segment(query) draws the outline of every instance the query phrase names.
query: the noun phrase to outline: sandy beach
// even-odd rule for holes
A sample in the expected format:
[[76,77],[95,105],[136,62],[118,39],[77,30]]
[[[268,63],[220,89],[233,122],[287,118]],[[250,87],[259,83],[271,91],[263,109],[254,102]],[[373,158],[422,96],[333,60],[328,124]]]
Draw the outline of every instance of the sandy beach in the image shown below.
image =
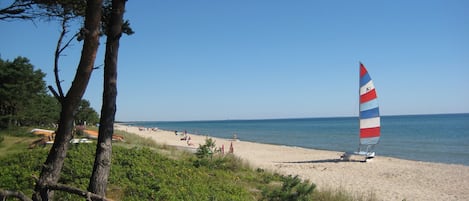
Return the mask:
[[[365,163],[361,162],[346,162],[338,160],[343,153],[339,152],[318,150],[247,142],[241,140],[223,139],[211,137],[219,148],[223,145],[226,153],[232,143],[235,155],[249,162],[253,167],[257,167],[288,175],[298,175],[303,179],[308,180],[316,184],[318,189],[337,189],[341,188],[353,193],[360,195],[373,193],[380,200],[469,200],[469,166],[433,163],[405,160],[395,158],[378,156],[371,161]],[[192,146],[186,141],[180,141],[181,135],[175,135],[175,132],[160,130],[141,129],[134,127],[115,124],[116,134],[120,130],[136,134],[143,137],[152,139],[158,143],[190,149],[196,149],[199,144],[204,144],[207,136],[202,136],[190,134]]]

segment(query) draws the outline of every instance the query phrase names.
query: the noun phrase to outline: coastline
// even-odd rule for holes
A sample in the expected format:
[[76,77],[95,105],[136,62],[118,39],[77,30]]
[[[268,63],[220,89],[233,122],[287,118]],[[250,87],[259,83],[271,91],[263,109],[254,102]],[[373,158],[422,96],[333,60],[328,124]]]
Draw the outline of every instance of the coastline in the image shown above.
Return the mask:
[[[367,163],[338,161],[342,152],[309,149],[305,148],[266,144],[219,138],[207,136],[214,139],[217,147],[223,146],[226,153],[233,143],[234,154],[250,163],[254,167],[261,168],[287,175],[299,175],[302,179],[306,179],[316,184],[318,189],[344,189],[358,195],[368,195],[372,193],[380,200],[469,200],[469,166],[415,161],[379,156]],[[190,146],[186,141],[180,140],[181,135],[175,135],[174,131],[143,129],[137,127],[115,124],[115,129],[133,133],[145,138],[149,138],[160,144],[181,147],[194,150],[201,144],[205,143],[206,136],[187,134],[191,137]]]

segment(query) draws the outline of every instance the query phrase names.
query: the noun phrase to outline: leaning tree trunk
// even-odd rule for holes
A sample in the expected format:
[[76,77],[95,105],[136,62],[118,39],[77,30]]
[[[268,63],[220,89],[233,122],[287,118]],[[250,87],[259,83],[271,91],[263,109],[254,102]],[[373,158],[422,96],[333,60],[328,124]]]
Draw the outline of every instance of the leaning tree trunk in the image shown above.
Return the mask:
[[47,186],[56,184],[58,182],[67,152],[70,140],[72,139],[72,135],[74,116],[80,101],[87,87],[93,68],[98,46],[99,46],[99,34],[100,28],[102,0],[88,0],[87,4],[85,20],[85,26],[82,31],[85,35],[83,47],[79,64],[72,85],[65,97],[61,99],[62,111],[61,109],[59,124],[54,143],[44,164],[38,180],[35,187],[35,191],[33,195],[33,200],[49,200],[50,191]]
[[125,8],[125,0],[112,0],[112,9],[108,29],[106,33],[107,37],[105,58],[104,73],[104,84],[103,101],[101,113],[98,141],[95,160],[92,174],[89,185],[88,190],[104,197],[106,189],[111,165],[112,145],[112,136],[114,132],[114,124],[116,108],[117,84],[117,66],[119,42],[122,33],[123,15]]

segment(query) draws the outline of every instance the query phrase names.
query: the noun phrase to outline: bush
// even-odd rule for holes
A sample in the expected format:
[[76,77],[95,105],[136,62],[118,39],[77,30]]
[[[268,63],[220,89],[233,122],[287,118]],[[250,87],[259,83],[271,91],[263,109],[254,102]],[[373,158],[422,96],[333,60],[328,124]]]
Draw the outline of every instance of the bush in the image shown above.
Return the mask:
[[33,151],[29,150],[25,150],[21,153],[13,154],[8,157],[4,157],[0,158],[0,163],[2,167],[2,171],[0,171],[0,189],[7,189],[17,191],[21,191],[27,194],[32,194],[32,189],[34,189],[35,180],[39,175],[41,168],[41,164],[45,161],[47,150],[43,149],[39,149]]
[[216,146],[215,141],[211,138],[207,138],[204,145],[199,145],[199,147],[196,152],[196,156],[199,158],[204,159],[202,158],[212,157],[214,153],[214,150]]
[[283,177],[282,181],[283,183],[281,188],[276,188],[272,190],[268,190],[266,189],[263,193],[263,200],[274,201],[303,201],[312,200],[312,193],[315,188],[315,184],[308,184],[307,182],[303,182],[296,176],[293,177],[290,175],[286,177]]

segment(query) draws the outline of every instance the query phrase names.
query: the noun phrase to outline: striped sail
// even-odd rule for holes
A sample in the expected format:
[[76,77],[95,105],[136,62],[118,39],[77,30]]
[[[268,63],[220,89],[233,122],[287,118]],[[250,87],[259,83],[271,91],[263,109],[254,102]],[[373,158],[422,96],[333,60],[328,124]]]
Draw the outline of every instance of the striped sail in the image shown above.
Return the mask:
[[377,94],[373,82],[364,65],[360,63],[360,88],[359,92],[360,100],[359,108],[360,130],[360,145],[374,145],[379,142],[380,134],[380,121],[379,108],[377,98]]

